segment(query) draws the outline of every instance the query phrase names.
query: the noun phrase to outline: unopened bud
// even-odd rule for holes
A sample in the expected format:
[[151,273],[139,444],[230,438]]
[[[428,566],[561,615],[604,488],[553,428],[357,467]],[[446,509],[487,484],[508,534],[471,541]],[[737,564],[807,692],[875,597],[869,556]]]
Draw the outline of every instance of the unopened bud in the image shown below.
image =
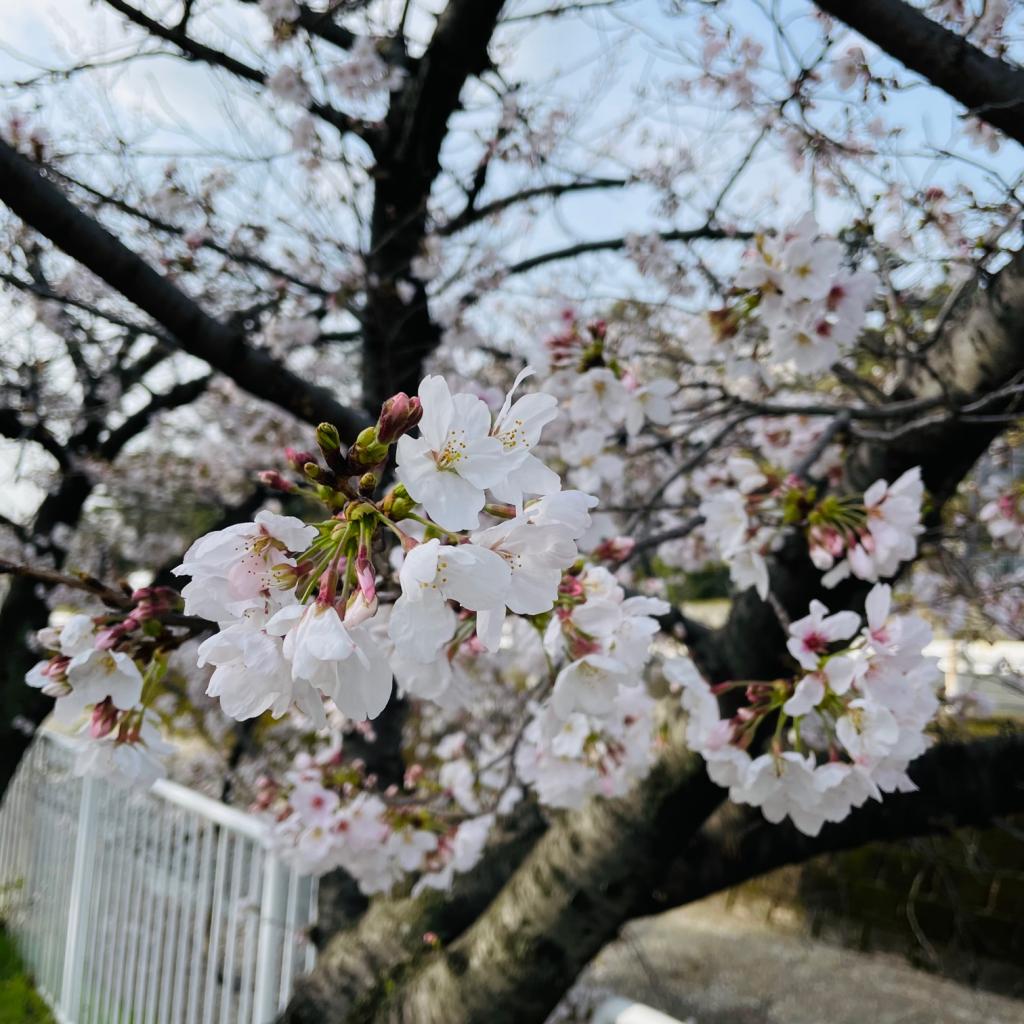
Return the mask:
[[325,454],[330,451],[339,451],[341,447],[341,441],[339,433],[336,427],[329,423],[324,422],[319,424],[316,430],[317,444]]
[[318,466],[316,462],[311,461],[304,464],[303,470],[304,475],[313,482],[317,482],[320,478],[321,474],[321,467]]
[[258,479],[265,485],[281,492],[288,493],[294,490],[293,484],[285,478],[278,472],[274,470],[265,470],[258,473]]
[[358,436],[355,443],[349,451],[349,461],[352,466],[359,467],[377,466],[385,461],[389,450],[388,445],[380,442],[377,436],[377,426],[365,428]]
[[366,545],[362,543],[358,550],[356,561],[356,577],[359,589],[368,604],[376,602],[376,573]]
[[90,734],[95,739],[100,739],[112,732],[117,723],[118,711],[108,696],[104,701],[96,705],[93,710],[90,723]]
[[297,471],[303,471],[305,464],[311,462],[316,462],[316,456],[313,452],[305,451],[301,451],[291,447],[286,447],[284,450],[285,457],[291,467]]
[[618,536],[620,537],[609,538],[602,542],[593,552],[593,557],[599,560],[621,562],[629,558],[635,549],[636,543],[633,538]]
[[356,438],[355,446],[365,448],[377,443],[377,429],[374,425],[363,429]]
[[377,429],[377,438],[381,443],[390,444],[409,431],[421,420],[423,413],[421,402],[417,397],[410,398],[407,394],[401,392],[388,399],[383,403]]
[[487,503],[484,507],[485,513],[493,517],[501,519],[514,519],[517,513],[514,506],[509,504]]
[[372,472],[366,472],[360,479],[358,483],[358,488],[361,495],[368,496],[372,495],[376,488],[378,483],[378,478],[376,474]]
[[345,463],[345,454],[343,450],[340,435],[337,429],[334,425],[325,422],[318,425],[316,433],[318,446],[329,468],[342,476],[348,475]]
[[406,518],[415,507],[416,503],[409,495],[403,484],[399,484],[386,495],[381,503],[381,508],[385,515],[396,522]]

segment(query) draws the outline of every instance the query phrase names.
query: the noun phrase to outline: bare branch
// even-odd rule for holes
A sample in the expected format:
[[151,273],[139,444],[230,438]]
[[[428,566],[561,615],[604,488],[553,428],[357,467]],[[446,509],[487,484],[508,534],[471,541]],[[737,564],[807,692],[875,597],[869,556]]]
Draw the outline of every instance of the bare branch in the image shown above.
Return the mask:
[[[627,240],[624,236],[599,240],[581,242],[564,248],[533,256],[513,264],[506,268],[506,275],[520,274],[553,262],[568,260],[584,254],[601,251],[618,251],[626,248]],[[684,229],[653,233],[663,241],[670,242],[690,242],[700,240],[749,240],[754,237],[755,232],[745,231],[728,231],[715,227],[705,226],[693,229]]]
[[[189,59],[225,69],[237,77],[256,84],[266,85],[267,76],[264,72],[242,61],[192,38],[180,27],[168,27],[122,0],[103,0],[106,4],[135,24],[143,28],[150,34],[173,44]],[[375,126],[313,99],[308,106],[309,111],[344,133],[350,132],[363,137],[370,137],[375,130]]]
[[128,441],[142,433],[158,413],[189,404],[201,395],[206,389],[211,379],[209,375],[175,385],[166,392],[155,394],[147,404],[127,418],[118,427],[111,429],[98,448],[98,455],[109,461],[116,457]]
[[63,470],[70,465],[70,457],[67,450],[47,429],[41,422],[25,422],[19,412],[12,408],[0,408],[0,434],[12,440],[23,440],[36,442],[55,458]]
[[556,198],[567,193],[623,187],[629,184],[629,179],[598,178],[587,180],[547,184],[526,189],[511,195],[497,199],[478,207],[470,203],[459,213],[436,230],[436,234],[446,238],[478,222],[518,204],[540,197],[549,197]]

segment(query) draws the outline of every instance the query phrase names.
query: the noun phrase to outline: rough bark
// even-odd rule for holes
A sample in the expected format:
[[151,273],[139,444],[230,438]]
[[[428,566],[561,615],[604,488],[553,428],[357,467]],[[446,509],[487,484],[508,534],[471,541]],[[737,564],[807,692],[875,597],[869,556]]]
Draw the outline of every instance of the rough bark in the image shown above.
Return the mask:
[[1019,142],[1024,142],[1024,69],[989,55],[956,33],[943,27],[903,0],[814,0],[819,8],[841,20],[893,57],[964,105],[969,112],[988,122]]
[[585,965],[615,935],[649,887],[655,883],[690,828],[695,830],[719,804],[725,794],[708,780],[699,757],[685,752],[678,733],[648,779],[627,799],[591,802],[583,811],[567,815],[551,826],[505,887],[462,937],[432,958],[365,1019],[384,1024],[523,1024],[543,1021]]
[[[423,283],[410,276],[409,264],[419,253],[427,232],[428,200],[440,167],[440,154],[450,116],[459,108],[461,91],[469,77],[486,69],[488,45],[505,0],[450,0],[441,14],[427,50],[419,60],[409,62],[410,72],[401,89],[393,95],[383,132],[376,145],[377,160],[369,252],[365,255],[368,280],[378,282],[368,289],[363,317],[363,402],[370,410],[396,391],[416,392],[424,360],[438,345],[441,331],[430,315]],[[402,278],[414,287],[411,303],[403,303],[394,285]]]
[[430,951],[423,938],[430,931],[443,943],[452,940],[474,921],[526,856],[543,830],[543,822],[534,805],[526,804],[522,813],[502,828],[489,847],[489,854],[475,870],[457,879],[451,894],[429,893],[415,899],[410,897],[375,901],[357,925],[334,936],[319,954],[316,972],[298,981],[292,1001],[280,1020],[282,1024],[328,1024],[333,1021],[370,1019],[381,992],[396,984],[410,962]]

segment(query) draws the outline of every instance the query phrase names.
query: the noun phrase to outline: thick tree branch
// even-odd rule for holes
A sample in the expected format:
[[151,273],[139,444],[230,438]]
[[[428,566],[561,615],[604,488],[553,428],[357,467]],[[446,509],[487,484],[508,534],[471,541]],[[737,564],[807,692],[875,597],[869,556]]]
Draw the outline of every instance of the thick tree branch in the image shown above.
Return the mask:
[[819,8],[841,20],[893,57],[964,105],[968,111],[998,128],[1017,141],[1024,144],[1024,69],[989,55],[958,34],[943,27],[903,0],[814,0]]
[[675,852],[718,805],[725,794],[708,781],[700,759],[683,751],[678,729],[673,729],[664,754],[649,777],[627,799],[594,801],[583,810],[566,816],[551,826],[483,915],[451,946],[429,959],[416,975],[405,980],[392,997],[385,997],[371,1019],[377,1024],[528,1024],[543,1021],[582,967],[615,935],[636,904],[658,879]]
[[421,251],[426,232],[428,200],[440,169],[441,147],[447,135],[449,119],[459,107],[462,90],[468,79],[489,67],[488,48],[504,0],[449,0],[440,15],[426,52],[414,64],[398,90],[392,93],[387,119],[375,147],[377,158],[369,251],[366,255],[367,279],[380,282],[368,290],[363,315],[363,399],[371,408],[398,389],[412,393],[420,381],[422,362],[437,345],[442,333],[431,317],[423,284],[415,281],[411,303],[403,300],[395,287],[396,280],[407,275],[410,263]]
[[869,842],[892,841],[934,834],[945,834],[960,827],[989,827],[1003,817],[1024,812],[1024,732],[966,743],[943,742],[912,763],[909,773],[919,788],[916,793],[887,795],[882,802],[870,802],[839,823],[827,824],[817,837],[805,836],[789,823],[771,826],[755,808],[724,805],[680,852],[661,885],[650,893],[650,901],[637,906],[637,915],[653,913],[689,903],[785,865],[801,863],[821,854],[856,848]]
[[488,856],[471,872],[457,878],[451,894],[427,893],[415,899],[410,897],[374,901],[366,914],[353,928],[337,933],[321,951],[315,973],[297,981],[295,995],[281,1020],[282,1024],[333,1024],[358,1014],[366,1020],[376,993],[410,961],[425,955],[424,933],[433,932],[443,943],[454,939],[474,921],[529,852],[545,828],[535,806],[527,803],[516,818],[498,829],[488,848]]
[[327,389],[310,384],[290,371],[269,355],[247,345],[244,332],[213,319],[193,300],[97,222],[78,209],[33,164],[0,139],[0,199],[25,222],[161,324],[179,348],[205,361],[255,396],[271,402],[312,424],[330,420],[352,437],[370,421],[364,413],[341,405]]

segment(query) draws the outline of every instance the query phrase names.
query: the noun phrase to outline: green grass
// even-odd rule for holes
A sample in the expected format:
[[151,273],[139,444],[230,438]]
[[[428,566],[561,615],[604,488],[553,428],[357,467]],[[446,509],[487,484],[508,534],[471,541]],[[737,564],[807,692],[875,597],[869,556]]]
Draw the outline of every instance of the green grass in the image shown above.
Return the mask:
[[35,991],[12,941],[4,932],[0,929],[0,1024],[56,1024],[44,1001]]

